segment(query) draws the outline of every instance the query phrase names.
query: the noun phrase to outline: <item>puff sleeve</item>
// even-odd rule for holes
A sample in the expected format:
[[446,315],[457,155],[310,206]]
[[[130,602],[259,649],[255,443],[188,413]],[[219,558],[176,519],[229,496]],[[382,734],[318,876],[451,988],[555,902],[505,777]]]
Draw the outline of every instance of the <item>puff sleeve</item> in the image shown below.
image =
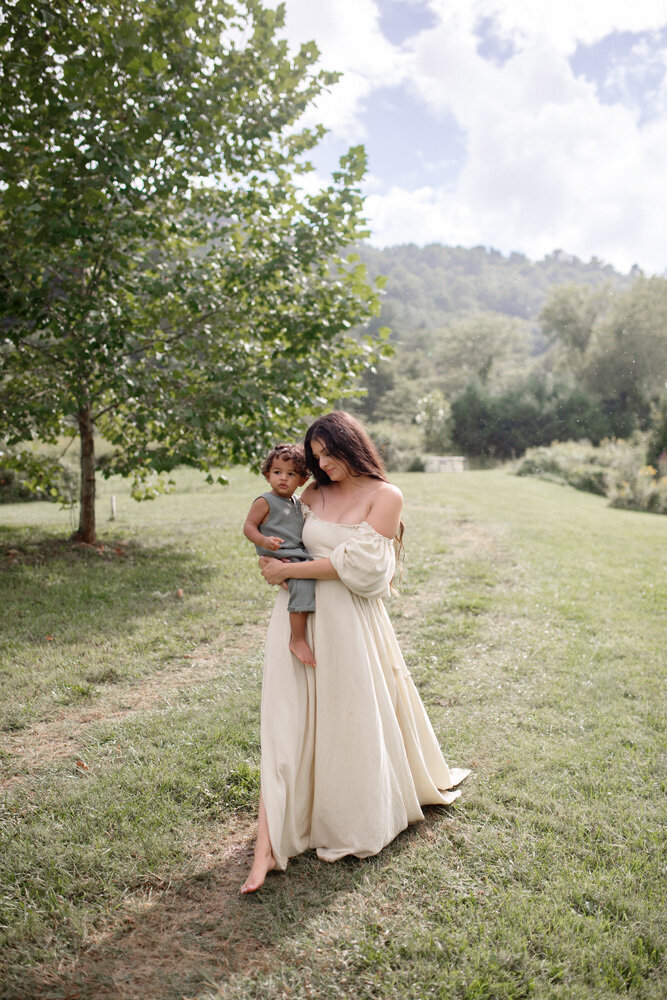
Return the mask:
[[367,599],[388,597],[390,593],[390,586],[395,570],[395,558],[393,541],[379,533],[368,522],[363,522],[346,541],[334,548],[329,557],[332,564],[341,582],[356,595]]

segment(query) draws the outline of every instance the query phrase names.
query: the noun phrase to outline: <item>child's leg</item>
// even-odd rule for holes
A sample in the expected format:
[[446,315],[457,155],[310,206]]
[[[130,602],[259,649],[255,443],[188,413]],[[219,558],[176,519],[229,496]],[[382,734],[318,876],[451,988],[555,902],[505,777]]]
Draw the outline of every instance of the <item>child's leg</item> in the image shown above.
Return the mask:
[[301,662],[314,668],[316,665],[315,658],[306,638],[306,624],[308,616],[308,612],[290,612],[289,615],[291,634],[289,645],[290,650]]

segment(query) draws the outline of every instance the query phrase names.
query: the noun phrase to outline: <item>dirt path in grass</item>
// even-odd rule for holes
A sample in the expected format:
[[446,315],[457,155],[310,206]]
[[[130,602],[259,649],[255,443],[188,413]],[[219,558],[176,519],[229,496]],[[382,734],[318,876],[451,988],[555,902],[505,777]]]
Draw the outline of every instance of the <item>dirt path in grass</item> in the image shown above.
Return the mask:
[[183,662],[169,665],[143,678],[100,687],[93,703],[61,709],[55,718],[37,722],[3,738],[3,748],[5,777],[0,779],[0,792],[6,792],[25,781],[35,771],[71,758],[74,767],[85,751],[87,731],[100,723],[127,718],[143,713],[170,708],[172,700],[181,692],[206,683],[221,675],[230,656],[238,656],[260,648],[265,629],[263,625],[244,625],[240,635],[235,635],[231,644],[223,634],[217,639],[182,657]]
[[[269,937],[261,941],[256,935],[256,908],[261,898],[240,897],[238,890],[251,864],[255,821],[249,818],[239,818],[218,837],[213,829],[207,842],[197,842],[197,870],[192,874],[148,885],[128,898],[113,922],[88,934],[85,947],[75,958],[59,963],[48,963],[34,970],[22,993],[8,994],[8,1000],[56,1000],[174,1000],[195,995],[248,968],[266,969],[277,943]],[[272,879],[285,878],[275,874]]]

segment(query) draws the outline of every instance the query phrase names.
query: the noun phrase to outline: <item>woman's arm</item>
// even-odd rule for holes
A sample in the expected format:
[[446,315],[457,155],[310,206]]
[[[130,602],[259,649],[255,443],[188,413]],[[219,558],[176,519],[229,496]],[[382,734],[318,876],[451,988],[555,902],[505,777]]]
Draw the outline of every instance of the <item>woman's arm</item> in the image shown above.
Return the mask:
[[269,584],[280,584],[287,579],[292,578],[323,580],[337,579],[338,575],[328,558],[322,558],[300,562],[287,562],[262,556],[259,560],[260,570]]

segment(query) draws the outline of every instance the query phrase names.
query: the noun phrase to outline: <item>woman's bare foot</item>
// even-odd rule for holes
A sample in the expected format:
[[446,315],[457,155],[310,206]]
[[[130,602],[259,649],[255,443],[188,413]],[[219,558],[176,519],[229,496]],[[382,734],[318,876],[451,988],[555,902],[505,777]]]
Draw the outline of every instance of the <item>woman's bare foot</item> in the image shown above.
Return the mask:
[[290,638],[289,647],[292,653],[303,663],[314,668],[316,667],[316,663],[314,655],[307,642],[303,639],[295,638]]
[[251,870],[246,880],[240,890],[240,894],[246,894],[253,893],[260,889],[264,882],[267,874],[275,868],[276,862],[272,854],[260,857],[255,856]]
[[253,863],[250,873],[240,890],[241,894],[255,893],[263,885],[267,874],[276,867],[276,861],[274,856],[270,838],[267,816],[262,794],[260,791],[257,834],[255,845]]

